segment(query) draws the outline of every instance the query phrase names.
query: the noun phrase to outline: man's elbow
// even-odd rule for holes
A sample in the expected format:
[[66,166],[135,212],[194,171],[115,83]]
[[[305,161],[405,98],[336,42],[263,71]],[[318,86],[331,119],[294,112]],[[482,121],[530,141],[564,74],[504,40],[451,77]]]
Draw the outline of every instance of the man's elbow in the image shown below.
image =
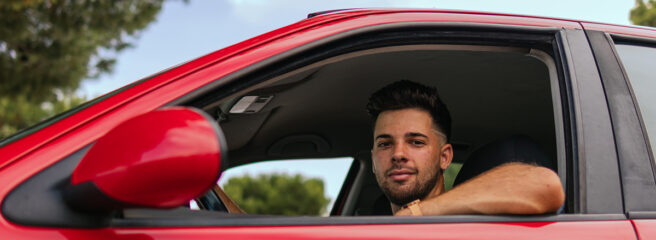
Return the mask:
[[555,172],[550,169],[543,167],[536,167],[534,170],[536,175],[538,175],[538,179],[542,179],[537,183],[536,192],[536,202],[538,203],[535,210],[536,210],[535,214],[554,213],[558,211],[563,204],[565,200],[565,196],[561,182],[559,176]]

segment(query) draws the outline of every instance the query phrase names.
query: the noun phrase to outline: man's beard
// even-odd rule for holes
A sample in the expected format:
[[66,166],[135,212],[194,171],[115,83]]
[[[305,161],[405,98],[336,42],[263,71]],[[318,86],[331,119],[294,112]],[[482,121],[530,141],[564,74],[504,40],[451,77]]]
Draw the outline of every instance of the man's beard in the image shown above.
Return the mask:
[[[442,172],[438,165],[437,169],[433,171],[434,174],[426,181],[422,182],[417,172],[416,179],[416,184],[412,190],[408,192],[401,192],[393,193],[390,186],[388,186],[388,182],[384,179],[387,175],[383,176],[376,176],[380,187],[383,192],[392,203],[396,205],[401,206],[405,205],[417,199],[422,199],[426,197],[435,187]],[[396,166],[394,169],[398,169]],[[382,177],[383,179],[378,178]]]

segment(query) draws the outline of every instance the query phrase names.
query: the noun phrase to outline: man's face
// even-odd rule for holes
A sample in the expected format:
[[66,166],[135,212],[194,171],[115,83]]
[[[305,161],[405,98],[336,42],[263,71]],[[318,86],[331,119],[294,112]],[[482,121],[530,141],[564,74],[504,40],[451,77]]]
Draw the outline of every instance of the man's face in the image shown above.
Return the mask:
[[379,185],[391,202],[397,205],[403,205],[416,199],[420,199],[430,195],[439,194],[442,189],[437,183],[443,184],[441,176],[442,171],[446,169],[452,160],[452,149],[450,144],[445,144],[446,137],[436,129],[431,116],[428,112],[414,108],[406,109],[385,111],[380,114],[376,120],[374,132],[374,145],[372,151],[373,169]]

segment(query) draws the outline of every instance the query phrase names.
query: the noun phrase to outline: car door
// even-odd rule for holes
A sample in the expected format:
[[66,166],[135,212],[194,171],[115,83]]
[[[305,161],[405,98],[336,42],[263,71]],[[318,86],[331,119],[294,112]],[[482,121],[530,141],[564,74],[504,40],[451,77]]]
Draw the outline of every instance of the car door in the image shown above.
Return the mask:
[[[191,238],[205,239],[228,238],[275,239],[335,239],[368,238],[385,239],[408,238],[469,238],[473,239],[554,238],[635,239],[636,235],[631,222],[625,215],[615,139],[605,92],[586,34],[577,22],[500,15],[419,11],[374,11],[362,10],[315,17],[205,56],[144,81],[111,96],[33,134],[17,140],[1,149],[0,154],[7,157],[0,170],[0,194],[3,198],[3,217],[0,221],[0,234],[12,239],[29,238],[111,238],[134,239]],[[542,216],[438,216],[405,218],[360,216],[305,217],[251,216],[245,217],[192,213],[179,217],[135,218],[82,214],[82,218],[75,218],[65,204],[52,204],[58,196],[56,190],[47,196],[37,194],[54,189],[54,185],[67,178],[76,160],[93,141],[118,123],[139,113],[170,105],[205,106],[300,67],[309,65],[318,59],[346,54],[355,49],[368,49],[376,46],[403,45],[418,39],[420,44],[443,44],[523,47],[531,49],[538,46],[551,54],[551,89],[553,98],[559,174],[566,187],[567,200],[564,213]],[[36,184],[32,192],[44,198],[28,197],[10,203],[7,196],[15,189],[44,175],[56,177],[48,184]],[[31,213],[37,219],[17,220],[16,215],[8,216],[7,212],[14,208],[31,209],[29,204],[41,204],[45,202],[51,211]],[[54,169],[46,174],[41,170]]]
[[656,226],[655,218],[656,204],[653,200],[656,196],[656,186],[654,178],[654,157],[653,153],[656,131],[654,123],[654,115],[656,111],[653,102],[653,90],[656,86],[653,80],[654,72],[650,66],[656,56],[655,33],[653,29],[627,28],[621,28],[596,24],[585,24],[596,59],[599,65],[607,96],[612,118],[620,163],[624,197],[624,207],[626,214],[631,220],[635,226],[637,234],[640,239],[648,239],[656,237],[654,230]]

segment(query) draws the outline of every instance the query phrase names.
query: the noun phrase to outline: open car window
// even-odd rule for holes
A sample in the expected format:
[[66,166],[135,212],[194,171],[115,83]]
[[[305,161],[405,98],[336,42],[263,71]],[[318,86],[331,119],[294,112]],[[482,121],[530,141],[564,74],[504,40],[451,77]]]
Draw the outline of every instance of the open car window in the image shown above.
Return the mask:
[[360,168],[350,173],[351,181],[346,181],[338,212],[333,207],[333,215],[351,216],[388,215],[389,211],[377,209],[390,206],[377,185],[371,170],[371,120],[364,109],[368,98],[375,90],[394,81],[408,79],[436,87],[449,108],[453,119],[454,166],[449,170],[449,177],[455,178],[458,169],[477,149],[509,136],[526,136],[537,143],[552,164],[551,168],[559,173],[564,186],[566,182],[563,132],[557,71],[554,58],[545,50],[525,47],[438,44],[411,44],[359,50],[328,58],[271,78],[267,81],[219,101],[204,106],[205,110],[216,115],[229,143],[231,166],[263,161],[273,158],[302,158],[353,155]]
[[[229,149],[227,168],[276,159],[299,159],[353,156],[354,161],[331,211],[331,216],[357,216],[390,215],[389,203],[378,186],[371,169],[372,121],[364,109],[369,97],[373,92],[390,83],[405,79],[436,87],[442,99],[448,107],[453,121],[451,143],[454,147],[454,166],[450,171],[451,175],[480,148],[510,136],[523,136],[534,141],[550,162],[550,167],[559,174],[564,189],[567,184],[566,150],[561,89],[561,82],[558,52],[553,44],[555,31],[544,35],[497,35],[498,39],[473,40],[475,36],[484,37],[486,33],[458,32],[404,32],[382,31],[359,42],[348,38],[320,51],[312,51],[272,63],[261,70],[236,73],[231,84],[200,89],[181,104],[199,107],[215,117],[225,134]],[[504,37],[515,39],[517,43],[509,44]],[[232,89],[234,93],[226,94],[220,89]],[[565,207],[564,213],[573,211]],[[456,40],[470,38],[465,41]]]

